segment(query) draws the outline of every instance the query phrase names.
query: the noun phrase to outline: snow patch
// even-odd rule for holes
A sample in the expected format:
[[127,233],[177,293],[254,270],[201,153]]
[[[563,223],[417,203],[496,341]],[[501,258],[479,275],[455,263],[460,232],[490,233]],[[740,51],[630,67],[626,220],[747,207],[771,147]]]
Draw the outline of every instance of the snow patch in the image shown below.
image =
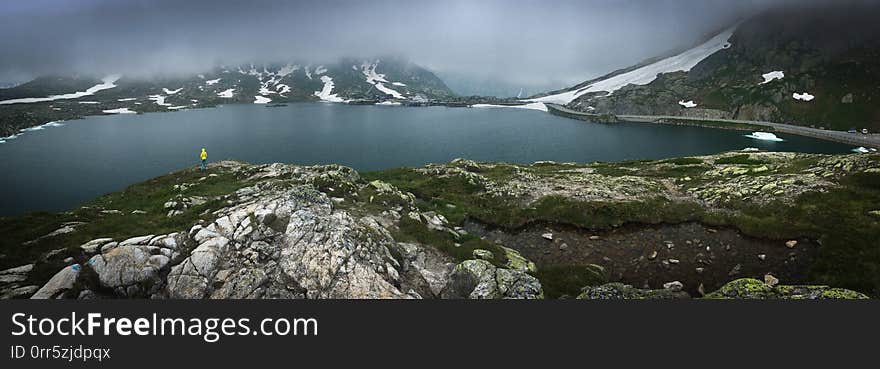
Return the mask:
[[254,104],[265,104],[271,102],[271,99],[263,96],[255,96],[255,99]]
[[398,99],[403,99],[404,97],[401,93],[385,86],[380,82],[381,83],[376,83],[375,86],[378,90],[386,94]]
[[101,84],[98,84],[89,88],[85,91],[81,91],[67,94],[56,95],[40,98],[23,98],[0,101],[0,105],[23,103],[31,103],[51,101],[66,99],[74,99],[95,94],[100,91],[116,87],[115,81],[118,81],[121,76],[117,75],[111,75],[103,78]]
[[179,106],[171,106],[167,107],[167,109],[172,110],[177,110],[182,109],[187,107],[189,106],[183,105]]
[[135,114],[138,112],[127,109],[129,108],[124,107],[122,108],[104,110],[101,112],[108,114]]
[[784,78],[784,72],[782,71],[773,71],[768,73],[762,74],[764,81],[760,83],[762,85],[778,79],[780,80]]
[[397,86],[405,87],[406,85],[406,84],[399,82],[393,82],[392,85]]
[[865,147],[859,146],[861,147],[859,147],[852,149],[853,152],[860,153],[867,153],[871,152],[871,150]]
[[334,87],[334,83],[331,77],[325,75],[320,78],[324,85],[321,91],[314,92],[315,96],[324,101],[333,102],[343,102],[343,99],[332,93]]
[[402,105],[402,103],[388,100],[387,101],[383,101],[375,104],[375,105],[388,106],[395,106]]
[[746,137],[753,138],[753,139],[769,141],[780,142],[784,141],[783,139],[776,136],[775,134],[767,132],[753,132],[752,134],[746,135],[744,136]]
[[80,101],[77,103],[82,104],[100,104],[100,102],[96,101]]
[[181,91],[184,88],[179,88],[175,90],[170,90],[166,88],[163,88],[163,91],[168,95],[173,95]]
[[322,65],[321,65],[314,69],[314,74],[319,75],[323,74],[327,72],[327,69]]
[[716,52],[730,47],[729,39],[733,34],[735,27],[726,30],[700,45],[677,55],[661,60],[640,68],[595,82],[585,87],[556,94],[528,100],[526,101],[554,103],[565,105],[585,94],[596,92],[605,92],[609,95],[615,91],[629,84],[644,85],[653,82],[659,74],[680,71],[689,71],[700,62]]
[[469,107],[476,108],[513,108],[526,109],[537,110],[546,112],[549,110],[544,103],[540,102],[531,103],[522,105],[506,105],[484,104],[474,104]]
[[279,84],[275,86],[275,87],[279,94],[283,94],[288,93],[292,90],[291,89],[288,85],[284,84]]
[[233,97],[233,93],[235,89],[228,89],[216,94],[220,97],[225,98],[231,98]]
[[681,100],[677,103],[680,105],[684,107],[685,108],[693,108],[697,106],[698,105],[691,100],[687,101]]
[[133,101],[137,99],[138,98],[131,97],[133,98],[124,98],[118,99],[116,100],[120,102]]
[[217,78],[217,79],[208,80],[205,82],[207,86],[213,85],[221,81],[221,78]]
[[808,93],[809,92],[805,92],[801,94],[795,93],[793,93],[793,98],[797,100],[805,101],[809,101],[814,100],[815,96]]
[[148,96],[148,100],[154,101],[157,105],[162,106],[169,106],[172,104],[165,103],[166,96],[160,95],[152,95]]
[[294,72],[300,68],[299,65],[294,65],[288,64],[283,67],[277,72],[276,71],[276,76],[281,77],[283,77],[290,74]]

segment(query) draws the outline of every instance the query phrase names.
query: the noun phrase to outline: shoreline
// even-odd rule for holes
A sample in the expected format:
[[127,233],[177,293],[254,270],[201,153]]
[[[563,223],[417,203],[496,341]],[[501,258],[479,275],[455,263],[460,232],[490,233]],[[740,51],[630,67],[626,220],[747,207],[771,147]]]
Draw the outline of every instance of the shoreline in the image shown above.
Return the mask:
[[[621,122],[646,123],[709,128],[744,131],[752,131],[770,128],[766,131],[791,134],[870,148],[880,149],[880,134],[871,134],[851,133],[842,131],[826,130],[773,122],[736,120],[730,119],[709,119],[680,116],[650,115],[634,115],[624,114],[620,115],[587,113],[570,109],[558,104],[544,103],[547,108],[547,113],[566,118],[597,123],[610,123]],[[0,139],[12,139],[21,134],[50,123],[71,121],[93,116],[120,115],[104,113],[91,115],[76,115],[68,119],[56,120],[45,123],[16,130],[8,138],[0,135]],[[420,107],[443,106],[451,108],[470,107],[453,102],[434,102],[418,104],[402,104],[401,107]],[[221,107],[225,105],[238,105],[239,103],[195,106],[180,110],[189,110]],[[169,111],[158,110],[154,111],[137,112],[136,114],[157,113],[173,113],[179,110]],[[289,103],[311,103],[323,101],[294,101]],[[349,105],[366,105],[364,104],[345,104]]]
[[[773,122],[736,120],[730,119],[708,119],[679,116],[629,115],[615,115],[619,121],[686,126],[692,126],[721,129],[748,131],[760,128],[770,128],[771,132],[785,133],[871,148],[880,149],[880,134],[871,134],[851,133],[842,131],[826,130]],[[601,115],[577,111],[555,104],[546,103],[549,113],[572,119],[589,121],[593,118]]]

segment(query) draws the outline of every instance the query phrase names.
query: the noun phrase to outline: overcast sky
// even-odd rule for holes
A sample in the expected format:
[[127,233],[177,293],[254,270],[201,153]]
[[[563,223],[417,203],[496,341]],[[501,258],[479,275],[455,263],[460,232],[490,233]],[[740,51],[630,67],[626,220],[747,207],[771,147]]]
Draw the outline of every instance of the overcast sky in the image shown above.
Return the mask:
[[520,0],[350,1],[191,0],[25,0],[0,2],[0,82],[18,81],[45,74],[85,73],[90,74],[121,73],[131,76],[196,72],[224,63],[294,60],[307,61],[331,61],[341,56],[366,57],[397,53],[440,73],[477,79],[493,79],[526,86],[570,85],[678,47],[689,45],[701,39],[706,33],[785,0],[555,0],[533,1]]

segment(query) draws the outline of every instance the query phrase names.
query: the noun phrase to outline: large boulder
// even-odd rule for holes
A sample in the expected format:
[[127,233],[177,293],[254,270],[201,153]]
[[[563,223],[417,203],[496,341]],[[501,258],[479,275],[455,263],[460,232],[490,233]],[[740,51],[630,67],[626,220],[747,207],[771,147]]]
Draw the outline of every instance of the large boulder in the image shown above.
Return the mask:
[[499,268],[485,260],[466,260],[456,266],[449,278],[448,284],[443,294],[444,298],[495,299],[507,298],[520,299],[543,299],[543,290],[539,281],[534,277],[524,272],[518,270]]
[[33,299],[48,299],[64,297],[64,294],[73,288],[81,271],[81,266],[78,264],[74,264],[66,267],[57,273],[30,298]]

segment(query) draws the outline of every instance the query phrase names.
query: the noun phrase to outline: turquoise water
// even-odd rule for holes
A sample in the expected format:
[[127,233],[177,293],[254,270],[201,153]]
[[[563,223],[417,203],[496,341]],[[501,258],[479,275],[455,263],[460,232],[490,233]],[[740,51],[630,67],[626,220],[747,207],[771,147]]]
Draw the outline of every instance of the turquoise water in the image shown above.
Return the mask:
[[302,103],[270,108],[260,105],[236,105],[171,113],[101,116],[66,122],[59,126],[25,133],[0,145],[0,191],[0,216],[42,210],[66,210],[105,193],[121,190],[131,184],[189,166],[197,166],[200,149],[206,146],[210,160],[235,159],[256,163],[280,162],[306,165],[313,164],[339,163],[362,171],[445,162],[460,157],[478,160],[526,163],[542,160],[586,162],[649,159],[708,154],[751,147],[769,150],[821,153],[849,153],[852,146],[780,133],[785,142],[760,141],[744,137],[744,132],[701,128],[629,123],[609,125],[595,124],[558,117],[543,112],[519,109],[491,109],[431,107],[356,106],[320,103]]

